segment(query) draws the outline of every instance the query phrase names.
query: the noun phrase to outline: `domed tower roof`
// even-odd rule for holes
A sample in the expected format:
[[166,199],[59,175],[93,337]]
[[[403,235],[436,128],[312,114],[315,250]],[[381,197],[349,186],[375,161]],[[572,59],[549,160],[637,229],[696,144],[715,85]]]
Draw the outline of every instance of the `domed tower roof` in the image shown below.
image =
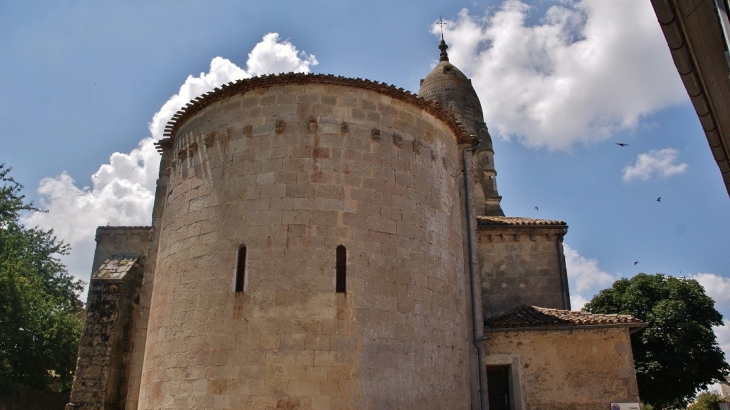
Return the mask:
[[439,63],[421,82],[418,94],[422,98],[438,102],[442,108],[452,111],[466,128],[469,135],[478,135],[478,131],[484,122],[482,108],[478,97],[468,77],[454,65],[450,63],[446,51],[448,47],[442,38],[439,48],[441,51]]
[[479,211],[478,215],[497,216],[505,216],[500,205],[501,197],[497,191],[496,178],[497,174],[494,164],[494,153],[491,139],[483,115],[481,104],[469,78],[450,62],[446,51],[448,47],[442,37],[439,48],[441,50],[439,64],[422,80],[418,94],[422,98],[433,101],[437,101],[443,109],[453,112],[466,129],[468,135],[478,136],[480,144],[476,152],[477,157],[475,171],[483,195],[484,205]]

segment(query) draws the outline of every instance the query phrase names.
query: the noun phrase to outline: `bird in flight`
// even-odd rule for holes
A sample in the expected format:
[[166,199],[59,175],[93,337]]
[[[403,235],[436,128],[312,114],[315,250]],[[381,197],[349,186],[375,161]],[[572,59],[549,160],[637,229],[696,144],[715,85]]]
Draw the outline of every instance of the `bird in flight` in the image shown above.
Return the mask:
[[659,202],[661,202],[661,197],[658,197],[656,201]]
[[640,262],[636,261],[634,263],[635,266],[639,264],[638,263]]
[[614,143],[617,145],[621,147],[624,147],[630,145],[626,143]]
[[535,207],[536,211],[539,211],[539,209],[536,205]]

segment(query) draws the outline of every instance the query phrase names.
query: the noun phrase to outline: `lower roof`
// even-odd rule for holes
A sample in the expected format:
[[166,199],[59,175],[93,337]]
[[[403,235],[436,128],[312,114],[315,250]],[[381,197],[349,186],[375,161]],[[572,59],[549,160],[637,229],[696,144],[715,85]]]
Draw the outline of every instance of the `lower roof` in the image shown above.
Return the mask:
[[564,330],[579,328],[626,327],[632,330],[638,330],[647,326],[644,322],[630,315],[584,313],[586,312],[551,309],[528,305],[521,305],[508,312],[485,319],[485,326],[491,331],[549,330]]
[[479,224],[490,225],[521,225],[546,226],[550,225],[567,226],[567,224],[563,221],[521,217],[495,216],[478,216],[477,219]]

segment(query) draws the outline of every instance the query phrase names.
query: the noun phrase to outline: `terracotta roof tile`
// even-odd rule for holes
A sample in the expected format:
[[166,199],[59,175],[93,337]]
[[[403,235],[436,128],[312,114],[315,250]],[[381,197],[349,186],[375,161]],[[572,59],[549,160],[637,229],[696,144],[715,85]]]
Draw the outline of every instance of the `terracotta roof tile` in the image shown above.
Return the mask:
[[491,329],[506,329],[538,327],[543,328],[549,327],[618,326],[623,325],[632,328],[642,328],[647,325],[640,320],[629,315],[607,314],[597,314],[574,311],[551,309],[527,305],[522,305],[506,313],[490,317],[485,320],[485,325]]
[[520,217],[492,216],[478,216],[477,219],[479,225],[485,225],[526,226],[553,226],[557,225],[562,226],[567,226],[566,222],[557,220],[538,219],[534,218]]
[[474,137],[468,135],[465,127],[456,118],[453,112],[443,109],[437,102],[424,99],[406,90],[387,84],[360,78],[349,78],[324,74],[283,73],[274,75],[263,75],[247,79],[237,80],[220,86],[193,99],[175,113],[166,125],[163,139],[155,142],[159,152],[171,146],[171,142],[182,124],[187,120],[207,106],[230,96],[256,89],[293,84],[314,84],[335,85],[370,90],[392,97],[413,105],[429,113],[444,122],[452,131],[456,137],[459,144],[474,143]]

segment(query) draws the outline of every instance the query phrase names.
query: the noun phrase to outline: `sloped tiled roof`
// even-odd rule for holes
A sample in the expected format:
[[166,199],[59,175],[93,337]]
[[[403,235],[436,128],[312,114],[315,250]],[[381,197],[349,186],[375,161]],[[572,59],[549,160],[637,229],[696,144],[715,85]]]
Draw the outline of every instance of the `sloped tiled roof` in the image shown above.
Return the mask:
[[519,328],[525,330],[531,330],[528,328],[538,328],[543,329],[547,328],[576,327],[601,327],[624,326],[637,329],[643,328],[647,325],[640,320],[629,315],[609,314],[597,314],[574,311],[551,309],[527,305],[522,305],[506,313],[490,317],[485,320],[485,325],[493,330],[500,329],[508,330]]
[[139,258],[139,256],[134,254],[116,254],[105,261],[91,277],[95,279],[121,279],[132,269]]
[[520,217],[494,216],[478,216],[477,219],[479,225],[493,225],[516,226],[567,226],[566,222],[557,220],[538,219],[534,218]]

